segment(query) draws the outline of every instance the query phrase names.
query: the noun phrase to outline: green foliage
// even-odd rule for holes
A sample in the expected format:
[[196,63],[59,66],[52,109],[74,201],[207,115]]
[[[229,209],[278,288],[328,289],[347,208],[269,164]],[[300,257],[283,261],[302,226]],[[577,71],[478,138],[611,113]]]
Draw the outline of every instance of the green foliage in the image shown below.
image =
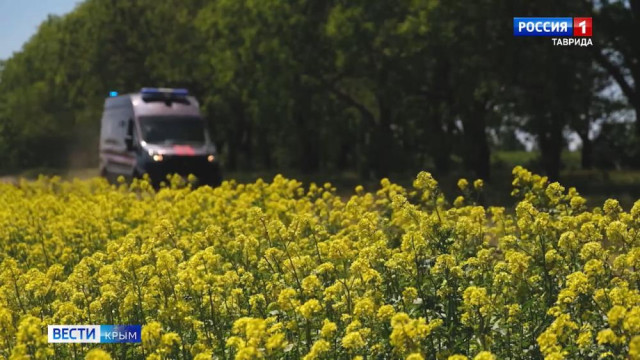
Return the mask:
[[[488,135],[515,126],[536,135],[546,172],[553,177],[560,167],[560,156],[564,143],[563,131],[570,127],[588,142],[590,125],[614,110],[594,94],[609,84],[609,74],[639,74],[632,60],[634,43],[604,20],[621,19],[629,29],[637,25],[629,15],[635,7],[615,1],[595,10],[610,37],[602,39],[600,53],[579,50],[580,57],[541,41],[515,41],[503,22],[513,16],[584,11],[586,3],[575,1],[513,4],[509,1],[415,0],[386,1],[250,0],[154,0],[126,1],[86,0],[64,17],[49,17],[21,50],[0,64],[0,163],[3,170],[39,166],[52,167],[94,163],[99,117],[107,91],[133,92],[144,86],[186,87],[198,97],[229,170],[249,170],[295,168],[303,172],[356,170],[361,176],[380,176],[400,171],[411,172],[427,167],[446,172],[459,164],[488,179],[492,145]],[[609,56],[611,48],[625,56],[622,64]],[[633,89],[624,92],[633,106]],[[611,40],[616,35],[625,41],[618,43]]]

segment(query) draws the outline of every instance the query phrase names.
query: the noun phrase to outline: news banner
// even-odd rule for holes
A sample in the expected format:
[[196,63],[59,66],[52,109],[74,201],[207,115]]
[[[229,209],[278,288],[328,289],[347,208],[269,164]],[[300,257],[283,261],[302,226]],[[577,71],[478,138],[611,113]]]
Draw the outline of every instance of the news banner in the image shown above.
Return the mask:
[[513,17],[513,28],[514,36],[519,37],[551,37],[555,46],[593,46],[592,39],[592,17]]
[[51,343],[141,343],[141,325],[48,325],[48,342]]

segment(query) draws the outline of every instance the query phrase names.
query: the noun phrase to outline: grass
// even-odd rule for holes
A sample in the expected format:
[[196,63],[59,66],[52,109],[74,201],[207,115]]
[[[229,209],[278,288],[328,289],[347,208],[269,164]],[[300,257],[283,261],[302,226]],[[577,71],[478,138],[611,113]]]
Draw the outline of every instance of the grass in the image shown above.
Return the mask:
[[572,170],[562,172],[561,183],[566,186],[573,186],[589,200],[589,204],[595,206],[599,206],[608,198],[614,198],[618,199],[622,206],[628,210],[636,200],[640,199],[640,170]]
[[[601,206],[606,198],[617,198],[625,209],[629,209],[640,196],[640,170],[580,170],[580,153],[565,151],[562,155],[564,168],[561,174],[560,183],[566,187],[575,186],[581,194],[587,198],[589,207]],[[538,153],[522,151],[495,151],[492,155],[492,180],[486,183],[485,192],[486,205],[513,206],[515,201],[510,195],[512,178],[511,169],[517,165],[521,165],[535,172],[540,172]],[[320,185],[329,182],[336,186],[338,192],[348,199],[356,185],[363,185],[369,192],[379,187],[379,180],[361,179],[356,172],[339,172],[304,174],[294,170],[246,171],[224,172],[225,179],[234,179],[240,183],[252,182],[259,178],[269,181],[279,172],[289,178],[294,178],[306,184],[313,182]],[[59,169],[39,168],[24,171],[14,176],[0,177],[0,181],[10,181],[20,177],[34,179],[40,174],[51,176],[56,175],[68,180],[76,178],[85,179],[98,175],[98,168]],[[448,199],[452,200],[460,194],[456,186],[457,180],[461,177],[473,178],[468,173],[461,171],[453,171],[446,175],[434,175]],[[410,187],[416,174],[391,174],[390,180],[406,187]]]

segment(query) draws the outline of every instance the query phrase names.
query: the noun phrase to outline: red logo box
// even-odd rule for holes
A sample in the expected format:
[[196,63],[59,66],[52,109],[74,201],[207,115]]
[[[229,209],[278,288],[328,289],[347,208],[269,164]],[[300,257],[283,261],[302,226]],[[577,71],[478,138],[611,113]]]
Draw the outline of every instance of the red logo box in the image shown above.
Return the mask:
[[577,17],[573,19],[573,36],[578,37],[592,37],[592,17]]

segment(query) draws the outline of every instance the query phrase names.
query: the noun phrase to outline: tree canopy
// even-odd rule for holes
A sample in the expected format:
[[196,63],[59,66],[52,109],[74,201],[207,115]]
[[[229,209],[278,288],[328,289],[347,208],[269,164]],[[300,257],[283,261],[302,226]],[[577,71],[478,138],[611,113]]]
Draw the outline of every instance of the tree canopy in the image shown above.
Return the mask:
[[[50,16],[20,51],[0,63],[0,165],[4,170],[40,166],[61,166],[95,163],[100,114],[105,96],[112,90],[132,93],[144,86],[186,87],[199,99],[228,169],[293,168],[306,172],[354,169],[362,176],[384,176],[394,172],[431,168],[445,172],[458,165],[484,178],[490,178],[489,154],[499,145],[491,138],[516,128],[533,135],[541,152],[541,164],[549,176],[557,178],[567,130],[575,131],[583,141],[583,166],[591,167],[591,126],[615,110],[626,107],[639,117],[640,47],[640,1],[524,1],[402,0],[393,1],[339,0],[139,0],[85,0],[66,16]],[[554,47],[549,39],[513,38],[511,30],[512,16],[537,16],[548,13],[594,17],[594,48]],[[623,98],[620,102],[602,95],[603,89],[618,87]]]

